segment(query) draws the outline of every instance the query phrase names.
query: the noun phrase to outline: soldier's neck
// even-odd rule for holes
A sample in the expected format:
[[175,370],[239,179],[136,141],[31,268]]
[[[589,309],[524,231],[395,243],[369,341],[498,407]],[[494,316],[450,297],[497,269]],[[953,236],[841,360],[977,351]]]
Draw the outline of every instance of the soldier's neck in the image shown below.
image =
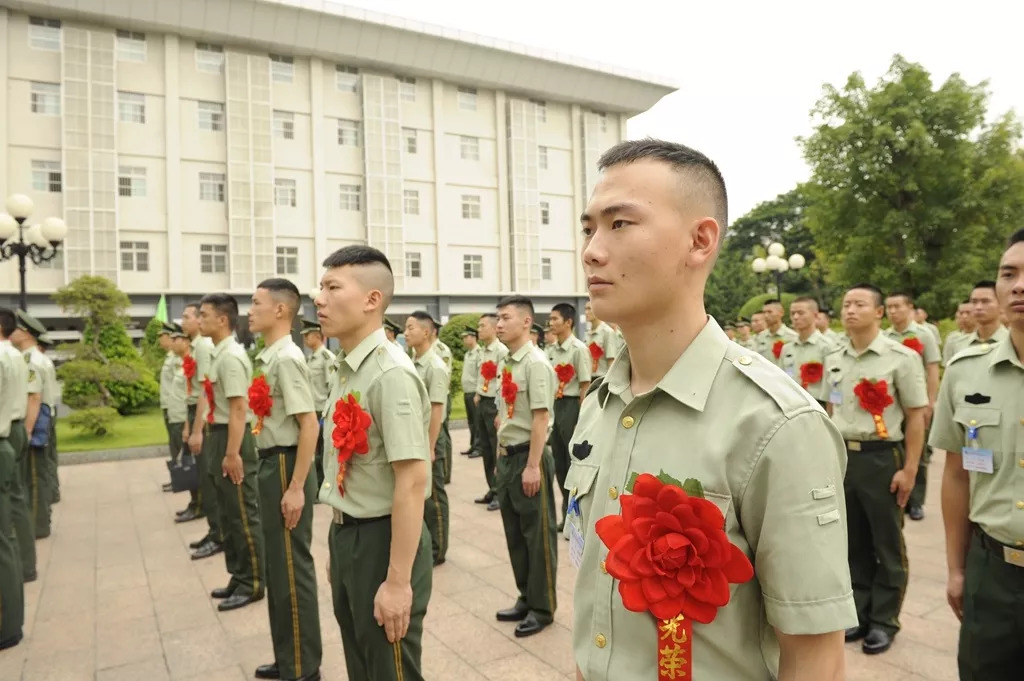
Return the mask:
[[421,357],[428,352],[429,352],[433,345],[434,341],[428,341],[420,345],[410,346],[414,352],[416,357]]
[[657,320],[623,329],[624,336],[628,337],[631,374],[630,387],[633,395],[642,395],[651,391],[671,369],[709,322],[702,301],[681,307],[671,314]]
[[567,329],[561,333],[556,336],[558,344],[564,343],[572,334],[571,331]]
[[1012,343],[1018,359],[1022,363],[1024,363],[1024,329],[1017,329],[1012,326],[1009,329],[1010,337],[1009,339]]
[[289,322],[287,326],[283,325],[280,325],[262,333],[265,346],[269,347],[285,336],[290,335],[291,323]]
[[854,350],[859,353],[865,350],[876,339],[879,334],[880,330],[879,326],[875,325],[866,329],[858,331],[847,329],[847,335]]
[[980,340],[989,340],[997,331],[1000,326],[999,320],[998,319],[991,323],[979,324],[976,330]]
[[773,326],[771,325],[767,326],[770,333],[775,334],[781,328],[782,324],[781,321]]
[[814,327],[801,331],[798,331],[798,336],[800,341],[805,342],[813,335],[816,330]]
[[508,342],[506,346],[508,348],[510,355],[515,353],[529,342],[529,336],[525,336],[513,341]]
[[209,336],[214,345],[219,345],[224,339],[228,338],[232,333],[228,330],[224,330],[222,331],[216,331]]
[[905,332],[909,328],[910,324],[910,320],[906,320],[902,325],[893,323],[893,327],[897,332],[901,334]]

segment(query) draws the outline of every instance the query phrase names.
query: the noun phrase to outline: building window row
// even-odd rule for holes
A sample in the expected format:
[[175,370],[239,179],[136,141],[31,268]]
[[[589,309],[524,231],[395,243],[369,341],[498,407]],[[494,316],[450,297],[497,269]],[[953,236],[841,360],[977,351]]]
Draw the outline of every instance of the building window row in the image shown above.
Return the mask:
[[297,203],[297,196],[296,183],[295,179],[277,178],[275,180],[274,193],[275,205],[283,207],[296,207]]
[[291,140],[294,139],[294,113],[275,110],[273,112],[272,125],[274,137]]
[[344,119],[338,119],[337,126],[337,144],[343,146],[361,146],[361,125],[359,121]]
[[29,44],[31,48],[39,50],[52,51],[61,51],[61,20],[34,17],[30,17],[29,22]]
[[483,279],[483,260],[482,255],[467,254],[463,256],[463,273],[464,279]]
[[420,205],[419,190],[403,190],[403,213],[409,215],[420,215]]
[[119,121],[129,123],[145,124],[146,120],[146,108],[145,95],[140,93],[118,91],[118,101]]
[[225,202],[225,189],[226,181],[225,174],[221,173],[199,172],[199,198],[204,201]]
[[344,184],[339,184],[339,206],[341,210],[358,212],[362,210],[362,189],[361,185]]
[[197,42],[195,48],[195,59],[197,71],[214,74],[222,74],[224,71],[224,51],[222,46],[208,43]]
[[359,89],[360,78],[358,69],[354,67],[341,65],[336,65],[335,74],[336,89],[341,92],[357,93]]
[[224,127],[225,109],[224,104],[216,102],[199,101],[197,104],[198,120],[198,126],[200,130],[213,131],[223,131]]
[[287,83],[292,83],[294,79],[294,59],[290,56],[285,56],[273,54],[269,55],[271,70],[271,77],[274,82]]
[[145,34],[140,32],[135,32],[123,30],[116,30],[117,48],[117,57],[119,61],[145,63],[147,60],[147,46]]
[[149,272],[149,243],[145,241],[120,241],[121,271]]
[[481,199],[479,195],[473,195],[463,194],[461,198],[462,219],[474,219],[479,220],[481,217]]
[[200,244],[200,272],[210,274],[223,273],[227,273],[227,246],[222,244]]
[[477,106],[478,93],[476,88],[466,87],[459,86],[457,90],[457,100],[459,109],[470,111],[477,111]]
[[416,102],[417,86],[417,79],[410,77],[396,76],[399,84],[399,92],[400,100],[408,102]]
[[145,167],[120,166],[118,178],[119,190],[119,196],[124,197],[145,197],[147,194],[147,171]]
[[62,192],[62,174],[60,162],[56,161],[32,160],[32,182],[33,190],[38,192],[57,193]]
[[480,143],[479,138],[467,136],[460,136],[460,155],[461,159],[465,160],[480,161]]
[[298,248],[293,246],[278,246],[276,249],[276,271],[278,275],[298,275]]
[[410,278],[422,278],[422,267],[421,252],[406,252],[405,257],[405,264],[406,276]]
[[61,94],[60,85],[50,83],[32,82],[30,86],[30,105],[32,113],[50,116],[61,116]]

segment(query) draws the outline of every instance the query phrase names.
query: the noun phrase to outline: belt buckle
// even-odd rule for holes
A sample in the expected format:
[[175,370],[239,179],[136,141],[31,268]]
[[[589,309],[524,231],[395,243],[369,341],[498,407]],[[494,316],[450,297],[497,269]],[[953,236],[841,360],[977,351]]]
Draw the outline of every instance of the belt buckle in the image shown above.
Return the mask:
[[1003,558],[1006,563],[1020,567],[1024,567],[1024,551],[1013,549],[1013,548],[1003,546]]
[[847,448],[851,451],[857,452],[862,451],[862,447],[861,442],[857,441],[847,441]]
[[340,510],[336,509],[332,509],[333,519],[334,524],[343,525],[343,514]]
[[498,455],[501,456],[508,456],[508,449],[507,445],[502,444],[498,444]]

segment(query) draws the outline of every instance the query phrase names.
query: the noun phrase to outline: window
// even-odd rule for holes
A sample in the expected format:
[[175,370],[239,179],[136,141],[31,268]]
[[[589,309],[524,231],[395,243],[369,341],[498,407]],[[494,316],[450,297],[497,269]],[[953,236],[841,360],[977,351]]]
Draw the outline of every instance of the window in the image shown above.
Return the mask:
[[227,246],[222,244],[200,244],[200,269],[201,273],[226,273],[227,269]]
[[339,188],[340,192],[340,209],[348,211],[361,211],[361,185],[340,184]]
[[120,166],[118,180],[119,188],[119,196],[124,197],[145,197],[147,192],[147,172],[145,167]]
[[550,204],[546,201],[541,201],[540,204],[540,214],[541,224],[546,225],[550,225]]
[[147,59],[147,45],[144,33],[121,30],[116,30],[117,46],[117,57],[119,61],[137,62],[144,63]]
[[224,61],[223,47],[206,43],[196,43],[195,53],[196,65],[197,70],[201,72],[218,74],[223,73]]
[[60,85],[48,83],[31,82],[31,111],[42,115],[57,116],[61,115],[61,106]]
[[461,196],[462,219],[480,219],[481,215],[481,203],[480,196],[476,195],[465,195]]
[[457,98],[459,108],[463,110],[473,111],[477,110],[477,91],[475,88],[463,87],[458,87]]
[[407,128],[403,128],[403,136],[405,140],[405,149],[408,154],[418,154],[418,134],[415,129]]
[[294,139],[294,114],[290,112],[278,111],[273,111],[273,133],[275,137],[290,140]]
[[217,173],[199,172],[200,192],[200,200],[209,201],[224,202],[225,198],[225,175],[221,173]]
[[119,120],[122,122],[143,124],[146,122],[145,107],[145,95],[139,93],[125,92],[118,91],[118,100]]
[[415,78],[398,76],[397,79],[399,83],[399,93],[401,101],[416,102],[417,86],[416,88],[417,82]]
[[339,145],[346,146],[360,146],[361,131],[359,121],[344,119],[338,119],[337,137]]
[[408,252],[405,254],[406,258],[406,276],[409,278],[422,278],[422,265],[420,252]]
[[294,79],[294,65],[293,58],[289,56],[283,56],[270,54],[270,58],[272,80],[275,82],[288,83],[292,83]]
[[275,206],[296,207],[296,181],[293,179],[275,178],[274,188]]
[[482,255],[463,255],[464,275],[464,279],[482,279]]
[[475,137],[464,136],[460,136],[460,157],[464,160],[471,160],[478,161],[480,158],[479,143],[479,139]]
[[403,213],[409,215],[419,215],[420,211],[419,194],[419,190],[403,190]]
[[145,241],[120,241],[121,265],[121,271],[149,272],[149,243]]
[[537,120],[540,122],[547,122],[547,113],[546,102],[539,100],[529,100],[536,105]]
[[336,65],[336,87],[338,91],[356,93],[359,88],[359,72],[357,68],[348,66]]
[[39,192],[60,193],[62,190],[62,176],[60,163],[57,161],[50,161],[32,160],[32,180],[33,190]]
[[542,280],[547,281],[552,281],[552,262],[551,258],[547,257],[541,257],[541,274]]
[[276,249],[276,271],[278,275],[298,275],[298,248],[293,246],[278,246]]
[[64,250],[62,249],[57,252],[55,257],[48,261],[41,262],[35,266],[38,268],[62,271],[64,268]]
[[224,106],[222,103],[198,101],[198,126],[200,130],[217,131],[222,131],[224,128]]
[[29,43],[31,48],[40,50],[55,51],[60,51],[61,47],[61,22],[58,20],[35,17],[30,17],[29,24]]
[[544,146],[538,146],[538,164],[540,169],[548,169],[549,165],[548,164],[548,147]]

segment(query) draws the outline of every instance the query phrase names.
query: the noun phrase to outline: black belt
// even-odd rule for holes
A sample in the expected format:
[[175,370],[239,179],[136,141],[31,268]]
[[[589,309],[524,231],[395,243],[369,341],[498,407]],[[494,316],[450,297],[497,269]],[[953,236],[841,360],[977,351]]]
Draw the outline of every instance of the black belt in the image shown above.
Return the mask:
[[846,449],[851,452],[873,452],[886,450],[890,450],[902,444],[902,441],[892,441],[880,440],[866,441],[846,440]]
[[568,400],[572,400],[577,401],[579,400],[579,395],[563,395],[563,397],[557,398],[556,397],[556,402]]
[[498,445],[498,452],[499,456],[514,456],[519,454],[528,453],[530,449],[530,442],[513,445]]
[[209,424],[208,422],[207,426],[210,432],[215,432],[226,431],[228,427],[228,424]]
[[275,447],[260,449],[257,450],[260,459],[266,458],[280,454],[289,455],[295,455],[297,452],[297,446],[283,446],[281,447]]
[[1013,547],[1000,542],[984,532],[978,525],[974,524],[973,527],[975,536],[979,539],[982,547],[1002,560],[1007,564],[1024,569],[1024,548],[1020,547]]
[[391,514],[370,518],[356,518],[333,508],[333,522],[343,527],[369,524],[391,519]]
[[481,393],[476,393],[476,395],[480,397],[481,400],[487,400],[494,401],[496,398],[493,396],[486,395]]
[[24,419],[12,419],[11,422],[13,424],[23,424]]

